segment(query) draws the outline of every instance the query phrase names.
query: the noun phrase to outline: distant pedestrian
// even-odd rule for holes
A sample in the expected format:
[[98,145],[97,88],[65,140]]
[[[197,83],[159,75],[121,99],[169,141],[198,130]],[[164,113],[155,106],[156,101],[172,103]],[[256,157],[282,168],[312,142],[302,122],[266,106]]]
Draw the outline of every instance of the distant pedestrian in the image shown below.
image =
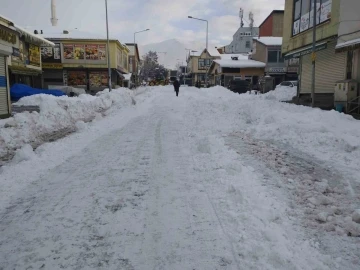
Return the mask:
[[175,93],[176,91],[176,96],[178,96],[179,92],[180,84],[178,80],[176,78],[173,84],[174,88]]

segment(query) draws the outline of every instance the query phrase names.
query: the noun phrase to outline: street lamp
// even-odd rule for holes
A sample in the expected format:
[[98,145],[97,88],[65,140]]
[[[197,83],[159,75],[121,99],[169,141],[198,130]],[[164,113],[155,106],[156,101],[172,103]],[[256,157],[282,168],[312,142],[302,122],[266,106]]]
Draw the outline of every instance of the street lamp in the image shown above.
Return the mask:
[[[135,64],[136,62],[136,43],[135,38],[136,40],[136,34],[148,31],[151,29],[144,29],[146,30],[137,31],[139,32],[134,32],[134,50]],[[138,69],[138,64],[136,64],[136,68],[135,81],[135,87],[137,87],[137,83]]]
[[108,18],[108,11],[107,0],[105,0],[106,16],[106,21],[107,39],[107,55],[108,73],[108,83],[109,91],[111,91],[111,74],[110,57],[110,46],[109,35]]
[[[192,16],[188,16],[188,18],[197,20],[206,22],[206,51],[208,51],[208,20],[197,18]],[[208,77],[206,72],[205,77],[205,83],[207,84]]]

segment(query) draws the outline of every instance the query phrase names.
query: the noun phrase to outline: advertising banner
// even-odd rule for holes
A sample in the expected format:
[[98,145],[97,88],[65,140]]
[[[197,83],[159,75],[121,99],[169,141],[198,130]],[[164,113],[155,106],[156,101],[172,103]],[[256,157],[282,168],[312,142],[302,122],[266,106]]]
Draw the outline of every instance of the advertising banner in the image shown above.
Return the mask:
[[108,84],[108,76],[107,72],[90,72],[89,77],[89,78],[90,87],[98,87],[107,86]]
[[79,60],[84,60],[85,58],[85,45],[77,44],[75,44],[74,47],[73,52],[74,50],[73,56],[74,58],[72,59]]
[[34,66],[38,66],[39,67],[41,62],[41,58],[40,47],[36,45],[30,44],[29,45],[29,64]]
[[86,72],[84,71],[68,71],[67,76],[67,81],[69,86],[87,85],[86,78]]
[[102,61],[106,60],[106,45],[92,44],[64,44],[63,47],[63,57],[65,62],[69,62],[70,59],[72,63],[74,63],[78,61],[80,61],[84,63],[89,62]]
[[60,44],[58,43],[56,43],[54,48],[50,46],[42,46],[41,49],[41,58],[43,63],[61,63],[61,55]]
[[65,60],[73,60],[74,58],[74,45],[70,44],[71,45],[67,44],[64,44],[63,47],[63,55]]

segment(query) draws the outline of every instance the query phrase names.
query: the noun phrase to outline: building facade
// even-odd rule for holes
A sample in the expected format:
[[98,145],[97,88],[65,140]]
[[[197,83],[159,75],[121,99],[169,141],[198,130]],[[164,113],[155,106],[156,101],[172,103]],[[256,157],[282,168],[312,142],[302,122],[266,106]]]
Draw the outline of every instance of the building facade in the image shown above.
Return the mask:
[[[198,53],[189,54],[189,56],[187,60],[187,71],[186,71],[189,76],[188,80],[191,80],[191,85],[195,85],[196,82],[200,82],[202,86],[206,85],[206,75],[211,65],[212,61],[216,59],[220,59],[220,55],[218,51],[216,50],[208,50],[204,49],[202,52]],[[208,75],[208,79],[210,79],[209,77]],[[214,74],[209,74],[212,75]]]
[[298,67],[298,63],[297,59],[284,60],[281,50],[282,41],[282,37],[260,37],[258,38],[254,38],[253,49],[251,59],[262,62],[266,63],[265,71],[266,75],[268,75],[274,78],[273,90],[275,86],[286,80],[297,80]]
[[249,81],[251,85],[256,85],[260,77],[264,76],[265,63],[248,59],[243,56],[231,55],[231,57],[222,57],[213,61],[209,69],[209,74],[215,74],[212,78],[212,84],[227,87],[230,81],[234,79],[240,79]]
[[133,43],[126,43],[126,45],[129,49],[130,50],[129,53],[128,58],[129,56],[129,66],[128,71],[133,74],[132,78],[132,82],[138,84],[138,76],[137,76],[140,69],[139,67],[140,65],[140,57],[139,52],[138,45]]
[[240,27],[233,36],[233,40],[230,44],[223,47],[222,52],[225,54],[243,53],[247,53],[251,52],[252,48],[253,40],[254,37],[258,37],[259,33],[259,28],[257,27]]
[[[298,58],[300,62],[298,95],[301,103],[308,104],[311,100],[312,62],[315,61],[315,106],[326,108],[332,108],[334,103],[334,94],[335,82],[346,79],[346,74],[347,64],[349,57],[346,52],[341,51],[337,53],[336,48],[338,40],[338,32],[340,23],[340,0],[321,0],[317,2],[316,15],[316,53],[312,56],[312,47],[313,35],[312,31],[314,23],[314,9],[311,0],[285,0],[284,28],[282,51],[286,60]],[[353,1],[351,8],[356,9],[357,2]]]
[[[346,75],[346,79],[355,79],[360,83],[360,21],[360,14],[356,8],[353,8],[360,3],[356,0],[340,0],[340,21],[338,33],[336,49],[336,53],[346,53],[347,55]],[[358,84],[358,90],[360,87]],[[360,94],[358,91],[358,95]]]
[[[46,37],[56,44],[54,48],[42,46],[41,50],[41,54],[43,61],[43,79],[44,87],[50,89],[59,86],[70,86],[78,88],[82,88],[89,93],[93,94],[108,87],[108,69],[107,52],[108,48],[106,39],[86,38],[68,36],[65,32],[63,35],[54,37]],[[129,67],[128,55],[130,51],[127,46],[122,44],[117,40],[110,39],[110,49],[109,53],[110,57],[111,79],[112,87],[116,85],[124,86],[125,77],[122,75],[128,73],[128,65]]]
[[9,79],[8,62],[8,58],[12,56],[13,50],[19,50],[19,36],[14,27],[12,22],[7,19],[0,17],[0,118],[5,118],[11,115],[10,87]]
[[260,24],[259,29],[259,37],[270,37],[268,36],[277,37],[282,37],[283,35],[284,12],[284,10],[273,10],[267,18]]

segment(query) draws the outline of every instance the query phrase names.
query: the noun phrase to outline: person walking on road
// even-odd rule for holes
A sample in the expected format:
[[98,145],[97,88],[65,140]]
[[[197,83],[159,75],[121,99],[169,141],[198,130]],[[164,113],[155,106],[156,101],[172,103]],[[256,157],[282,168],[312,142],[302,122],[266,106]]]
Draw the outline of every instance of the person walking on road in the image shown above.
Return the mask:
[[176,78],[173,84],[174,88],[174,89],[176,93],[176,96],[178,96],[179,92],[180,84],[178,80]]

